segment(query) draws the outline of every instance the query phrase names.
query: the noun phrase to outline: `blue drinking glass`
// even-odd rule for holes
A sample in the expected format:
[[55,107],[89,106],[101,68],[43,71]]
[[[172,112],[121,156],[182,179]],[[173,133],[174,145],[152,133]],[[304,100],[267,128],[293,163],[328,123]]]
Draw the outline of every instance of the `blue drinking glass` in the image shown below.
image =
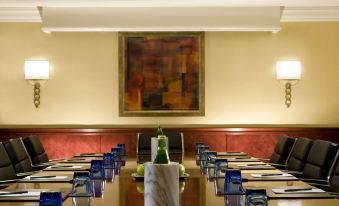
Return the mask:
[[225,195],[224,198],[224,202],[225,204],[223,205],[228,206],[242,206],[242,195]]
[[205,146],[204,145],[204,143],[199,143],[201,142],[195,144],[195,152],[197,155],[199,151],[199,147]]
[[72,206],[90,206],[91,204],[91,197],[73,197],[72,200]]
[[122,166],[125,166],[127,152],[126,154],[126,145],[124,144],[117,144],[117,147],[120,148],[120,153],[122,164]]
[[103,161],[104,167],[105,169],[109,168],[113,169],[111,168],[115,168],[114,155],[111,153],[104,153],[103,157]]
[[224,194],[233,194],[242,195],[242,182],[241,171],[239,170],[226,170],[224,182]]
[[200,165],[201,154],[202,152],[207,150],[208,152],[209,147],[207,146],[199,146],[197,150],[196,159],[196,164],[199,165]]
[[115,167],[114,157],[112,153],[104,153],[103,159],[104,169],[105,176],[105,180],[109,182],[113,182],[114,177],[114,173]]
[[126,156],[127,152],[126,154],[126,144],[117,144],[117,147],[120,148],[121,148],[121,154],[122,156]]
[[74,172],[73,179],[72,191],[71,194],[72,196],[87,197],[93,196],[93,193],[91,184],[90,173],[88,172]]
[[265,189],[246,189],[246,206],[266,206],[268,205],[267,198],[267,194]]
[[90,176],[91,180],[95,179],[99,179],[103,180],[105,179],[105,175],[104,168],[103,160],[92,160],[91,163],[90,172]]
[[121,161],[121,148],[117,147],[118,148],[112,148],[111,151],[112,155],[113,154],[115,162],[120,161]]
[[41,192],[40,195],[40,200],[39,205],[42,206],[62,206],[62,193],[60,192]]
[[93,179],[92,182],[92,188],[94,196],[95,197],[102,197],[102,196],[104,192],[104,190],[105,182],[99,179]]
[[228,163],[227,159],[215,159],[214,170],[214,177],[218,177],[222,175],[221,174],[222,172],[227,170],[228,168]]

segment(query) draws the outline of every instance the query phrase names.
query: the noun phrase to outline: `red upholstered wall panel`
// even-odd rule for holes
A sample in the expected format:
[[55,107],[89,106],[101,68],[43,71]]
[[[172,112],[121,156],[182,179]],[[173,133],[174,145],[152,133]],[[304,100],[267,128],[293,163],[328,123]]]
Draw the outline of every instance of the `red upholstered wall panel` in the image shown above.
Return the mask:
[[45,148],[45,150],[50,159],[72,157],[77,154],[82,153],[100,153],[100,136],[96,135],[76,134],[43,134],[39,136]]
[[242,151],[247,153],[251,155],[251,156],[265,158],[270,157],[274,149],[274,147],[277,141],[277,135],[275,134],[246,134],[242,135],[241,134],[237,135],[227,135],[227,151]]
[[128,133],[119,133],[106,135],[106,134],[101,136],[101,152],[110,152],[112,147],[116,147],[118,143],[125,143],[126,145],[126,151],[128,155],[128,157],[135,157],[136,155],[136,143],[137,135],[134,133],[130,133],[126,132]]
[[[309,137],[315,139],[323,139],[339,143],[339,128],[181,128],[164,128],[165,131],[172,131],[183,132],[184,136],[185,155],[192,155],[195,150],[195,142],[202,142],[210,146],[210,150],[223,151],[244,151],[254,156],[267,158],[271,155],[279,135],[286,134],[295,137]],[[154,128],[115,128],[93,129],[71,128],[2,128],[0,131],[0,140],[4,141],[10,138],[23,137],[33,134],[37,134],[41,139],[46,151],[50,158],[55,158],[70,157],[78,153],[93,152],[107,152],[118,143],[125,143],[127,147],[127,151],[130,157],[134,157],[136,153],[137,132],[154,132]]]

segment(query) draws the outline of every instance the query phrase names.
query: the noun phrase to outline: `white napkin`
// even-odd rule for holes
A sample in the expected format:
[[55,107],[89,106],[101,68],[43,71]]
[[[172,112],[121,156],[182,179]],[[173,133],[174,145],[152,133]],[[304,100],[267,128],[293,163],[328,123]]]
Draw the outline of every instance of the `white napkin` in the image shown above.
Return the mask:
[[322,190],[317,188],[312,188],[312,190],[307,190],[293,191],[287,192],[284,190],[289,189],[303,189],[301,188],[276,188],[272,189],[273,192],[277,194],[296,194],[313,193],[321,193],[326,192]]
[[268,174],[251,174],[252,177],[259,178],[273,178],[288,177],[293,177],[293,175],[287,173],[283,173],[278,175],[273,175],[273,174],[268,176]]
[[[19,194],[15,194],[1,195],[2,197],[9,196],[21,197],[36,196],[40,196],[40,192],[41,194],[40,190],[39,192],[31,192]],[[6,192],[2,191],[0,191],[0,193],[7,193],[7,190]],[[9,190],[8,192],[10,192]]]

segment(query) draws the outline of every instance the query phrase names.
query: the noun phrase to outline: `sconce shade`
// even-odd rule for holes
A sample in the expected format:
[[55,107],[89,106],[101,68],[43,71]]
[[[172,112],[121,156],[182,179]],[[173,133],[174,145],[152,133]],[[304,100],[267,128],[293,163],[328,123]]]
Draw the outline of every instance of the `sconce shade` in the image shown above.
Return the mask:
[[49,78],[49,62],[47,61],[25,61],[25,68],[24,66],[25,74],[25,79],[28,80],[48,80]]
[[301,79],[301,63],[298,61],[278,61],[276,65],[276,78],[279,80],[297,80]]

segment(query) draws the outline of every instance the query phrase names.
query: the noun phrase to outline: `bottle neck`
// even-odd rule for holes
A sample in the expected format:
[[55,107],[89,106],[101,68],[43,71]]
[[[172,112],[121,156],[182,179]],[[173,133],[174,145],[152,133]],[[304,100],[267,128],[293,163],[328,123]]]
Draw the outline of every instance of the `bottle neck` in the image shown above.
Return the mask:
[[167,147],[166,142],[166,138],[158,138],[158,150],[166,150]]

